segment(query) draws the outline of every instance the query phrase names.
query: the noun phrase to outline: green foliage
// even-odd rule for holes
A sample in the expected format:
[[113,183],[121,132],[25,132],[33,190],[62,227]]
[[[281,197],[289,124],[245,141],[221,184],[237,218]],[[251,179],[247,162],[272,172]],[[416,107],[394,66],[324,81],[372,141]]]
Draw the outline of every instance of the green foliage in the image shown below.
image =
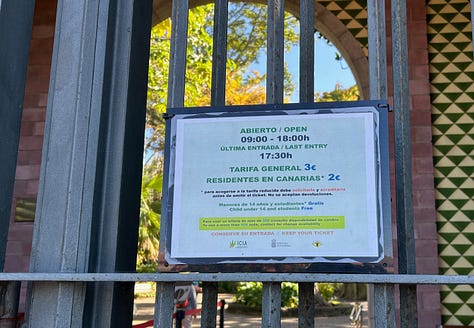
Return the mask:
[[317,289],[324,299],[327,302],[334,299],[335,298],[335,294],[340,291],[343,287],[343,283],[317,283]]
[[186,68],[185,95],[184,102],[185,106],[199,106],[210,105],[210,98],[211,82],[213,42],[212,35],[212,26],[214,9],[213,5],[197,6],[189,11]]
[[282,300],[281,305],[283,307],[292,308],[296,308],[298,305],[298,286],[296,283],[284,282],[282,284],[281,296]]
[[[247,67],[248,64],[258,62],[259,55],[266,49],[267,43],[267,6],[259,4],[251,4],[247,2],[233,2],[229,7],[228,57],[239,67]],[[284,32],[285,50],[289,51],[292,45],[298,44],[299,40],[299,35],[296,28],[298,24],[298,20],[292,15],[285,13]]]
[[156,261],[149,261],[151,262],[143,263],[139,263],[137,266],[137,272],[140,273],[156,273],[158,269],[158,266]]
[[[237,303],[243,304],[252,307],[260,308],[262,305],[262,294],[263,284],[260,282],[246,282],[240,284],[237,289],[237,292],[235,296]],[[281,301],[281,307],[293,308],[297,307],[298,301],[298,288],[296,283],[282,282]]]
[[138,267],[155,262],[158,256],[159,235],[160,229],[161,204],[162,176],[160,175],[150,175],[145,173],[142,180],[140,218],[138,246],[137,263]]
[[236,296],[235,294],[236,302],[242,304],[252,307],[261,307],[262,303],[262,289],[263,285],[259,282],[243,282],[238,286]]
[[239,285],[239,282],[220,281],[219,283],[218,281],[218,289],[219,293],[224,293],[235,294]]
[[[171,20],[167,19],[154,27],[151,32],[148,83],[145,150],[145,161],[142,185],[142,196],[140,216],[138,265],[150,264],[157,260],[158,251],[161,204],[162,157],[164,148],[164,122],[163,115],[166,111],[168,91],[168,75],[171,33]],[[267,6],[242,1],[229,4],[227,76],[226,87],[226,105],[261,104],[266,103],[264,83],[267,75],[251,70],[251,66],[259,61],[265,53],[267,40]],[[212,37],[214,4],[195,7],[189,11],[184,106],[205,106],[210,104],[213,42]],[[292,46],[297,45],[299,40],[297,19],[293,15],[285,14],[285,27],[284,32],[285,50],[289,51]],[[347,95],[345,90],[336,85],[336,90],[330,93],[316,94],[315,98],[320,101],[339,100],[351,100],[352,94]],[[285,66],[285,97],[290,97],[295,88],[289,69]]]
[[[137,263],[138,267],[155,262],[158,254],[161,202],[162,158],[164,147],[164,122],[163,115],[166,111],[171,30],[171,19],[167,19],[154,27],[151,32],[148,83],[145,149],[146,153],[142,186],[142,194],[139,235],[139,249]],[[226,104],[235,104],[265,103],[265,88],[261,85],[265,80],[265,75],[250,71],[250,65],[257,62],[260,55],[266,50],[266,6],[237,2],[229,6],[228,48],[226,94]],[[184,106],[205,106],[210,104],[213,41],[212,39],[214,4],[195,7],[189,11],[186,68]],[[287,15],[285,32],[286,50],[298,42],[298,35],[295,29],[297,22],[293,16]],[[295,89],[287,69],[285,72],[287,96]]]
[[315,93],[315,101],[318,102],[344,101],[352,101],[359,100],[360,96],[359,95],[359,91],[357,85],[355,85],[345,90],[341,84],[337,83],[333,91],[326,92],[320,93]]
[[[266,6],[244,2],[232,2],[229,6],[228,47],[226,94],[226,104],[232,105],[258,103],[265,103],[265,89],[262,85],[266,77],[250,70],[251,64],[258,63],[259,57],[265,52],[267,39],[266,23],[267,11]],[[212,35],[214,4],[195,7],[189,11],[185,88],[184,106],[205,106],[210,105],[210,98],[212,67]],[[164,121],[162,115],[166,110],[171,28],[171,20],[168,19],[153,27],[151,35],[149,69],[147,111],[147,136],[145,147],[150,156],[161,156],[164,144]],[[285,14],[285,49],[289,50],[291,46],[298,44],[297,21],[293,15]],[[285,96],[289,97],[295,88],[289,70],[285,66]]]

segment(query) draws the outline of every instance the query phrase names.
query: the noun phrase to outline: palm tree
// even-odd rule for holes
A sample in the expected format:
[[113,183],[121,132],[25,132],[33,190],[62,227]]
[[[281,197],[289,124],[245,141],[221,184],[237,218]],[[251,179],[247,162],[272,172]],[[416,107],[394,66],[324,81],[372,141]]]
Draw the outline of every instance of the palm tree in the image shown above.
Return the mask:
[[138,265],[155,264],[158,257],[160,234],[161,203],[162,183],[163,178],[161,174],[154,175],[145,171],[142,179],[141,198],[140,220],[139,233],[137,263]]

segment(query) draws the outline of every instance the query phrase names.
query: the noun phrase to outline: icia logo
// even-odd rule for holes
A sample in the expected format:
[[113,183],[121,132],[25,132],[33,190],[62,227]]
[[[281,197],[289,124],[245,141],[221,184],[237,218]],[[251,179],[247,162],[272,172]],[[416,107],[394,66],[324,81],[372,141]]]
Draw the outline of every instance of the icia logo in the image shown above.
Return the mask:
[[247,247],[247,241],[245,240],[232,240],[229,245],[229,248],[242,248]]

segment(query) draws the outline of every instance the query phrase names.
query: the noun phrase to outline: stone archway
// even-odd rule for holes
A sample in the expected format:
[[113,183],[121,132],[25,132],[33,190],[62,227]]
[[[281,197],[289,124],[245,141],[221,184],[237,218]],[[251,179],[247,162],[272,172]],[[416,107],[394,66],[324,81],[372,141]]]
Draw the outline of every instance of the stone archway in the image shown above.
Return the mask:
[[[360,44],[351,33],[347,27],[332,13],[319,3],[315,3],[315,29],[327,38],[330,42],[334,44],[350,67],[359,88],[360,94],[362,99],[369,99],[369,71],[368,60]],[[171,0],[153,0],[153,26],[161,21],[171,16]],[[299,19],[299,0],[287,0],[285,3],[285,9]],[[212,3],[212,0],[190,0],[190,7],[194,7],[205,4]],[[255,0],[246,0],[246,2],[252,2],[264,4],[266,5],[267,1]]]

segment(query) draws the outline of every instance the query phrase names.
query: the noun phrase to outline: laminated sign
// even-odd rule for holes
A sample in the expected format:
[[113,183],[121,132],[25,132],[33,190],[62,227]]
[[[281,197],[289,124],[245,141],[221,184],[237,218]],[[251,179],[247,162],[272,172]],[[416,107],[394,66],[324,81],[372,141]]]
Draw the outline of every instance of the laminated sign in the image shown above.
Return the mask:
[[166,259],[171,263],[230,262],[379,262],[383,257],[382,182],[380,149],[379,112],[371,107],[355,107],[350,109],[320,112],[315,110],[295,111],[263,112],[259,115],[250,115],[215,113],[207,115],[186,114],[173,116],[170,120],[171,141],[169,145],[170,171],[168,184],[171,226]]

